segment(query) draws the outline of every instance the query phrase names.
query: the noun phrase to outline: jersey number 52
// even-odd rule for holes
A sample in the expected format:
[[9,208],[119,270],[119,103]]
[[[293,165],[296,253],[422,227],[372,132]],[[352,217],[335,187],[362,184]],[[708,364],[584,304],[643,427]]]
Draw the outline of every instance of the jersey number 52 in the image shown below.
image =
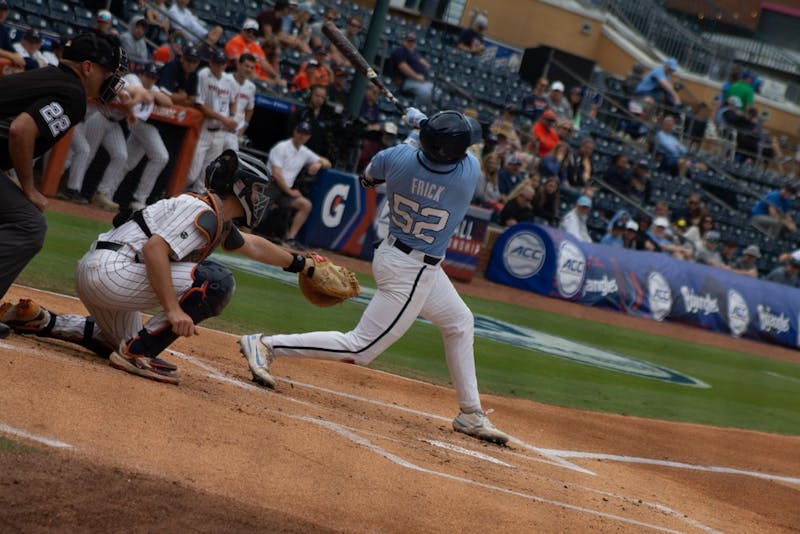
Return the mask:
[[[440,231],[446,226],[450,213],[444,210],[430,207],[425,207],[421,209],[419,203],[395,193],[393,197],[392,222],[400,227],[402,231],[415,237],[429,244],[433,242],[435,238],[434,234]],[[415,216],[425,218],[426,220],[415,220]]]

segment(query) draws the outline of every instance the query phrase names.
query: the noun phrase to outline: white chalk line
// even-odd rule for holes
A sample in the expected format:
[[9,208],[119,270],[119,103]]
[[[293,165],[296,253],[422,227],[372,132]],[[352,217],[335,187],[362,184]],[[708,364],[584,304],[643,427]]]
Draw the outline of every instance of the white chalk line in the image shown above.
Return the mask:
[[800,379],[798,378],[793,377],[780,374],[775,372],[769,371],[764,371],[763,370],[764,374],[783,379],[794,382],[796,382],[800,383]]
[[74,448],[74,446],[65,442],[33,434],[21,429],[12,427],[8,425],[0,423],[0,433],[8,434],[56,448],[70,449]]

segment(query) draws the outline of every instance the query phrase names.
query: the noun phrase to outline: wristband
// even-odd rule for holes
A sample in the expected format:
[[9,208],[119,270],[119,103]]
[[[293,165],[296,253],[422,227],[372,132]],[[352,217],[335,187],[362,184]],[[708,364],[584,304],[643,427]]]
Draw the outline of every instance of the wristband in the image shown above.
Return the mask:
[[306,260],[304,256],[298,253],[292,253],[293,258],[291,264],[283,269],[284,271],[292,273],[298,273],[302,271],[305,267]]

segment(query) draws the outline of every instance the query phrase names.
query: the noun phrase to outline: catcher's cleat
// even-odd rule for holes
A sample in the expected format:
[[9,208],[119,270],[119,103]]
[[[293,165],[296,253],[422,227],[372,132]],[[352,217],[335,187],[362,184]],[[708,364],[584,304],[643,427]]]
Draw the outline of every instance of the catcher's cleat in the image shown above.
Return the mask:
[[453,428],[454,430],[479,439],[501,445],[505,445],[509,439],[509,436],[494,427],[484,412],[478,411],[471,413],[460,412],[453,422]]
[[0,322],[0,339],[2,339],[8,337],[10,333],[11,329],[4,323]]
[[[109,358],[109,364],[113,367],[142,377],[161,382],[178,385],[180,379],[173,370],[167,370],[154,365],[154,358],[143,355],[138,355],[130,353],[126,344],[123,342],[117,351],[113,352]],[[169,363],[162,360],[159,360],[164,363]]]
[[261,385],[275,390],[276,385],[276,381],[273,376],[269,373],[269,365],[274,358],[273,350],[270,344],[262,342],[262,334],[255,334],[251,335],[245,335],[240,338],[240,350],[243,356],[247,359],[248,365],[253,377],[253,381]]
[[17,304],[12,304],[7,302],[0,305],[0,320],[17,332],[22,333],[38,333],[43,331],[49,324],[51,320],[51,313],[31,299],[20,299]]

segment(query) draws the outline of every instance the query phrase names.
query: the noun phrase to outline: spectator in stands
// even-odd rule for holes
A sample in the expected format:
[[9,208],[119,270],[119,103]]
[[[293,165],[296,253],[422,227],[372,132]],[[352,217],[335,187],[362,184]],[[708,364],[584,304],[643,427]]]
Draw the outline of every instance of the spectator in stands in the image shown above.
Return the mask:
[[568,144],[564,142],[559,142],[554,148],[552,152],[540,160],[539,165],[539,172],[543,178],[551,177],[556,177],[561,182],[566,181],[567,177],[568,165],[568,161],[570,153],[570,149]]
[[41,52],[42,40],[41,33],[37,30],[32,28],[25,31],[20,41],[14,44],[14,49],[23,59],[25,63],[25,70],[30,70],[47,66],[47,61]]
[[339,11],[334,7],[327,7],[324,12],[322,18],[318,21],[310,24],[310,45],[312,50],[320,46],[325,46],[330,48],[332,56],[337,56],[337,64],[340,64],[342,59],[341,57],[331,44],[330,40],[325,35],[322,31],[323,24],[327,22],[337,25],[340,17]]
[[105,34],[116,34],[117,32],[112,27],[112,16],[111,12],[106,9],[100,9],[97,13],[95,24],[93,26],[93,30],[98,33]]
[[483,14],[476,14],[473,19],[469,27],[463,29],[460,34],[456,46],[459,49],[473,55],[478,55],[483,53],[485,48],[483,32],[488,28],[488,18]]
[[226,55],[230,61],[236,61],[245,52],[249,53],[256,58],[256,62],[255,75],[257,79],[273,83],[278,83],[282,82],[280,72],[267,60],[265,52],[257,41],[257,37],[259,30],[258,22],[252,18],[248,18],[243,23],[242,28],[238,34],[229,39],[225,46],[225,51]]
[[155,50],[152,55],[153,61],[158,63],[165,64],[182,55],[183,49],[187,44],[186,38],[182,31],[178,30],[175,30],[170,33],[167,43],[166,43]]
[[576,151],[570,151],[567,162],[566,171],[566,178],[561,184],[561,191],[571,199],[576,198],[582,194],[593,195],[593,190],[591,190],[591,183],[593,172],[593,166],[594,140],[588,136],[582,139],[578,148]]
[[685,247],[680,246],[671,236],[669,232],[670,221],[665,217],[657,217],[652,221],[652,225],[648,233],[648,237],[653,246],[648,246],[645,241],[645,249],[665,253],[680,259],[689,259],[692,255],[692,251]]
[[799,287],[800,261],[800,250],[796,250],[789,255],[784,265],[776,267],[765,278],[766,280],[794,287]]
[[403,38],[401,45],[394,49],[390,59],[394,66],[397,83],[403,90],[414,94],[416,103],[420,105],[428,105],[431,101],[433,90],[433,83],[428,79],[430,64],[416,52],[417,41],[416,32],[409,32]]
[[307,1],[303,1],[298,3],[291,17],[291,24],[286,36],[283,33],[279,34],[279,40],[288,48],[297,50],[304,54],[312,53],[312,48],[310,43],[311,35],[310,23],[312,7],[311,3]]
[[194,14],[188,6],[190,0],[174,0],[167,12],[169,17],[174,24],[185,32],[192,36],[193,40],[198,40],[207,34],[208,29],[206,24],[198,17]]
[[301,65],[292,82],[295,91],[299,93],[304,92],[314,85],[328,87],[332,82],[334,78],[333,71],[328,59],[328,48],[321,45],[314,50],[312,58]]
[[128,53],[129,60],[142,63],[149,62],[149,54],[145,40],[145,36],[148,26],[146,18],[140,14],[136,14],[130,20],[128,30],[120,35],[120,39],[121,43]]
[[299,122],[294,127],[290,138],[278,143],[270,150],[268,164],[279,196],[274,200],[281,208],[295,210],[285,237],[285,245],[296,248],[302,248],[296,240],[297,234],[307,219],[312,207],[311,202],[303,196],[301,192],[293,187],[298,176],[305,167],[308,175],[315,176],[320,170],[332,167],[330,161],[314,152],[305,146],[311,137],[311,125],[306,122]]
[[361,105],[359,116],[366,125],[368,130],[378,130],[380,126],[380,112],[379,101],[381,93],[379,88],[373,84],[368,84],[365,90],[364,98]]
[[256,19],[260,26],[260,31],[263,36],[278,36],[282,33],[283,17],[290,14],[290,7],[289,0],[276,0],[273,8],[266,8],[257,15]]
[[533,86],[531,94],[523,98],[521,105],[521,113],[536,122],[548,107],[547,90],[549,84],[548,78],[540,77]]
[[535,219],[534,204],[536,192],[534,186],[527,180],[521,183],[509,194],[508,198],[499,215],[499,221],[501,225],[509,227],[522,222],[531,222]]
[[707,211],[700,194],[694,193],[687,196],[685,207],[675,213],[674,220],[678,226],[684,228],[699,227],[702,220],[707,216]]
[[751,224],[761,231],[773,238],[778,238],[783,230],[792,234],[798,229],[790,214],[792,207],[792,201],[797,195],[797,187],[792,183],[786,183],[778,190],[774,190],[768,193],[754,205],[750,212],[751,218]]
[[536,145],[536,154],[540,157],[546,157],[560,141],[560,139],[555,127],[557,122],[557,115],[551,110],[547,109],[542,114],[539,120],[535,122],[532,131],[532,136]]
[[656,67],[649,71],[635,89],[635,95],[641,97],[646,96],[650,96],[657,102],[674,107],[681,105],[681,100],[669,77],[677,70],[677,60],[674,58],[669,58],[664,64]]
[[51,41],[49,50],[42,49],[42,54],[48,65],[59,66],[63,53],[63,47],[67,39],[66,39],[60,37]]
[[386,121],[374,125],[375,127],[365,131],[362,134],[362,142],[360,152],[358,157],[357,172],[362,172],[369,163],[374,155],[381,150],[397,145],[397,139],[398,129],[396,124],[390,121]]
[[641,205],[645,205],[650,202],[651,190],[651,179],[649,165],[647,160],[642,159],[635,164],[632,171],[628,189],[627,188],[626,194]]
[[603,180],[616,191],[623,194],[627,194],[630,186],[630,174],[631,174],[629,162],[627,155],[623,153],[618,153],[612,157],[611,162],[603,176]]
[[572,107],[569,101],[564,97],[565,87],[562,81],[554,81],[550,87],[547,99],[548,108],[554,112],[559,119],[566,119],[571,121],[573,117]]
[[0,58],[8,59],[16,67],[24,69],[25,65],[24,59],[14,50],[12,41],[10,37],[9,31],[6,25],[6,21],[10,12],[10,7],[7,0],[0,0]]
[[761,258],[760,248],[756,245],[748,245],[743,251],[740,257],[733,261],[730,265],[730,270],[733,272],[754,278],[758,278],[757,260]]
[[203,38],[197,42],[196,46],[199,55],[203,63],[209,63],[212,58],[218,56],[217,52],[221,50],[217,45],[224,32],[222,26],[216,25],[211,27]]
[[183,49],[181,56],[167,63],[161,70],[158,85],[172,100],[174,105],[192,106],[197,95],[198,83],[197,71],[200,61],[197,51],[193,46],[189,45]]
[[559,227],[561,230],[571,235],[582,242],[592,242],[587,225],[588,218],[592,207],[592,199],[585,195],[579,197],[575,205],[561,220]]
[[625,224],[625,229],[622,235],[623,248],[630,249],[637,249],[637,241],[639,226],[634,220],[628,220]]
[[482,159],[481,169],[474,197],[477,204],[483,207],[493,210],[493,219],[495,219],[502,209],[504,204],[502,195],[499,188],[500,157],[495,152],[490,152]]
[[348,84],[350,72],[345,68],[341,66],[337,66],[333,68],[333,81],[328,87],[328,101],[336,105],[339,110],[342,110],[347,103],[350,93]]
[[543,219],[549,226],[556,226],[559,221],[560,198],[559,187],[559,179],[554,176],[543,178],[543,183],[540,185],[535,198],[534,211],[536,217]]
[[731,97],[736,97],[739,110],[743,112],[749,107],[754,104],[754,91],[749,82],[743,79],[741,73],[737,70],[732,70],[731,75],[731,83],[724,89],[723,96],[723,102],[728,102]]
[[169,37],[171,24],[167,15],[168,7],[165,0],[154,0],[148,3],[147,0],[139,0],[139,4],[145,12],[146,19],[149,25],[147,33],[149,38],[157,43],[163,43]]
[[572,120],[573,124],[576,128],[580,128],[582,115],[583,93],[582,87],[578,86],[574,86],[568,91],[567,100],[570,106],[572,113]]
[[624,246],[624,240],[623,236],[627,225],[627,221],[621,218],[619,218],[612,224],[610,228],[600,241],[600,244],[609,246],[623,248]]
[[561,140],[566,142],[573,137],[575,131],[574,126],[571,120],[567,119],[558,119],[556,123],[556,132]]
[[505,203],[513,189],[525,179],[522,173],[522,161],[516,153],[511,153],[506,156],[504,167],[498,171],[498,188],[500,192],[502,201]]
[[314,85],[310,89],[307,104],[304,108],[297,110],[289,116],[289,126],[293,130],[298,123],[303,122],[308,123],[311,129],[311,136],[304,143],[309,149],[322,156],[329,157],[332,149],[333,139],[339,127],[339,121],[330,105],[327,104],[327,89],[323,86]]
[[718,249],[721,238],[720,234],[715,230],[711,230],[706,233],[699,245],[695,250],[693,259],[698,263],[723,268],[726,266]]
[[639,141],[646,141],[646,137],[649,131],[649,126],[644,115],[644,108],[641,101],[637,100],[629,100],[627,107],[632,117],[626,117],[620,121],[619,127],[623,134],[624,138],[634,142]]
[[622,87],[625,95],[629,97],[634,95],[639,84],[642,80],[644,75],[644,66],[638,63],[634,63],[632,66],[630,71],[622,83]]
[[364,22],[359,16],[352,16],[347,19],[344,33],[345,37],[355,46],[357,50],[361,50],[363,43],[363,37],[362,33]]
[[660,131],[656,135],[654,141],[654,150],[657,155],[662,155],[661,168],[674,175],[686,177],[691,165],[691,161],[685,157],[687,150],[686,146],[680,142],[673,132],[675,124],[675,118],[669,115],[663,118]]

